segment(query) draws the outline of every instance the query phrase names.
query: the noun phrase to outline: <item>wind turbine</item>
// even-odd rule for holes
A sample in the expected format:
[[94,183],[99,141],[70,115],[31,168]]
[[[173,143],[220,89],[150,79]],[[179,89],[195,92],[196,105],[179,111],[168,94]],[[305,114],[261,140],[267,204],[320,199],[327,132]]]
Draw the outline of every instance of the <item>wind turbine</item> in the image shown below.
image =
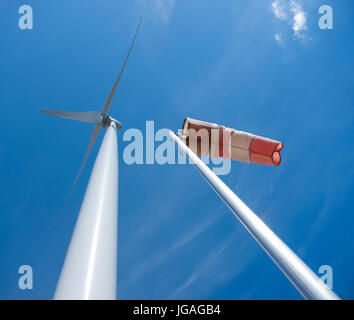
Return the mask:
[[122,129],[122,124],[108,115],[109,109],[137,36],[141,22],[140,18],[135,34],[122,67],[110,93],[105,102],[101,111],[79,112],[72,112],[52,110],[41,110],[42,113],[73,120],[95,124],[84,158],[73,185],[66,199],[64,207],[68,201],[76,185],[101,128],[107,129],[92,170],[90,178],[75,227],[56,289],[54,299],[116,299],[117,249],[118,203],[118,151],[116,131]]

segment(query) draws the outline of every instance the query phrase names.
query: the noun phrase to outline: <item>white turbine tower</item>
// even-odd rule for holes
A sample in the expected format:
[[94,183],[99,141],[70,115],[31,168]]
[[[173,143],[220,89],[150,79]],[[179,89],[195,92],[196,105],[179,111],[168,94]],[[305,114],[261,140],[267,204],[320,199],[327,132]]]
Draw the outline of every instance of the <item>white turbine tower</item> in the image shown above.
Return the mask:
[[64,263],[56,289],[54,299],[116,299],[117,249],[118,205],[118,152],[116,130],[120,130],[122,126],[120,122],[107,115],[115,93],[138,33],[141,22],[140,18],[134,37],[120,72],[104,105],[101,112],[71,112],[48,110],[41,110],[42,113],[73,120],[96,123],[80,169],[64,205],[67,203],[77,183],[95,141],[101,128],[107,129],[96,159],[81,207]]

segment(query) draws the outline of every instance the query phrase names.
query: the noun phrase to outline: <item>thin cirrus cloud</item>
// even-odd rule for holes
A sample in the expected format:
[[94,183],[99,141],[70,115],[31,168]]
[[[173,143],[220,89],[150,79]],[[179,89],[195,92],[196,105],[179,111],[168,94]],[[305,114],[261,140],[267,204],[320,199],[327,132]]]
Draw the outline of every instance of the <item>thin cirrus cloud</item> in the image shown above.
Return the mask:
[[168,24],[174,7],[175,5],[175,0],[137,0],[138,5],[140,6],[144,15],[148,13],[147,12],[151,15],[156,19],[156,18],[161,22],[165,24]]
[[285,20],[287,19],[287,15],[284,7],[281,3],[281,1],[277,0],[272,3],[272,10],[274,14],[276,17],[277,18],[281,20]]
[[282,45],[283,45],[283,38],[281,33],[276,33],[274,37],[276,41]]
[[299,37],[300,38],[304,38],[305,36],[303,33],[304,30],[307,30],[306,19],[306,15],[299,4],[294,1],[290,1],[290,9],[293,13],[294,14],[293,19],[293,23],[292,28],[294,32],[295,36]]
[[[283,0],[276,0],[272,2],[272,11],[275,17],[280,20],[288,23],[291,27],[294,35],[296,39],[304,40],[308,39],[305,33],[307,29],[306,16],[305,12],[299,3],[294,0],[287,1]],[[283,44],[283,38],[282,33],[279,32],[275,34],[275,39],[278,43]]]

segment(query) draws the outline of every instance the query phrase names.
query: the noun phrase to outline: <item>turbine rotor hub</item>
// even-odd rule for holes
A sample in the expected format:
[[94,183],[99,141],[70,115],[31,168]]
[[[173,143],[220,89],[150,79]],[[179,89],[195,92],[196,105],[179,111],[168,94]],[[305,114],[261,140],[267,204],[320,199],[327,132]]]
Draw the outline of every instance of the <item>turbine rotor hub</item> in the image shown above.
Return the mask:
[[122,129],[122,125],[119,121],[115,119],[110,116],[104,115],[102,115],[102,120],[101,125],[103,128],[107,128],[113,123],[117,131]]

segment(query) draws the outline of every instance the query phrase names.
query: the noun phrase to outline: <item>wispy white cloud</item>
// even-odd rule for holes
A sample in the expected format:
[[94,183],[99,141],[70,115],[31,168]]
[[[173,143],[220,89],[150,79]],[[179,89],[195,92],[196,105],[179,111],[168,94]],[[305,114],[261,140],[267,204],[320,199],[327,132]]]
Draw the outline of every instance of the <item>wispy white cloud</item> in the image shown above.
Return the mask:
[[[295,38],[303,40],[308,39],[305,33],[307,29],[307,22],[306,13],[300,4],[294,0],[284,1],[286,0],[276,0],[272,2],[272,11],[275,17],[280,20],[288,23],[291,27],[293,31]],[[280,33],[275,33],[275,39],[279,43],[283,44],[282,38]]]
[[278,43],[282,45],[283,44],[283,40],[282,35],[281,33],[276,33],[274,37],[275,37],[275,39]]
[[306,19],[306,14],[299,4],[294,1],[290,1],[290,7],[291,13],[292,11],[294,15],[293,18],[293,22],[292,27],[295,36],[303,39],[305,36],[303,33],[304,30],[307,30]]
[[279,0],[277,0],[272,3],[272,9],[274,14],[278,19],[285,20],[287,19],[287,15],[284,7]]
[[147,10],[154,16],[159,19],[159,21],[165,24],[168,24],[174,7],[175,5],[175,0],[137,0],[138,5],[142,8],[142,14],[145,15]]
[[168,260],[175,252],[188,244],[204,232],[214,223],[216,219],[220,217],[220,214],[217,214],[191,229],[181,234],[178,240],[173,244],[166,249],[162,249],[155,254],[148,260],[144,261],[139,264],[135,263],[131,267],[131,272],[125,281],[124,285],[128,285],[136,281],[145,275],[149,272]]
[[[186,289],[194,284],[198,281],[206,283],[210,282],[211,279],[220,272],[221,265],[220,261],[222,261],[221,257],[227,245],[226,241],[224,241],[211,251],[197,266],[190,276],[175,290],[171,293],[170,298],[176,297],[177,296]],[[202,289],[199,285],[200,291]]]
[[[256,256],[254,251],[249,249],[247,245],[249,239],[233,234],[224,240],[215,245],[215,246],[195,267],[189,276],[169,295],[168,299],[178,299],[186,296],[190,298],[194,297],[203,298],[207,295],[210,290],[225,283],[238,276],[252,263]],[[233,245],[237,242],[237,246]]]
[[[136,296],[136,286],[143,281],[142,279],[152,274],[161,266],[169,263],[169,260],[177,256],[201,237],[212,227],[225,212],[224,204],[220,203],[219,210],[214,211],[197,222],[187,224],[183,230],[163,243],[153,246],[154,250],[149,251],[151,246],[146,246],[146,239],[168,225],[170,228],[176,212],[183,212],[184,206],[179,198],[173,197],[164,200],[164,206],[161,205],[161,195],[158,193],[153,197],[141,209],[141,211],[137,211],[131,219],[131,231],[126,241],[120,243],[120,260],[125,262],[122,268],[125,276],[120,279],[120,298]],[[188,203],[193,202],[196,197],[200,196],[198,188],[192,188],[193,191],[186,193],[184,199]],[[171,277],[166,281],[159,284],[162,286],[174,285],[175,278]],[[174,186],[177,188],[171,193],[176,193],[181,192],[181,185],[178,179],[171,179],[177,182]],[[159,298],[164,289],[159,289],[155,287],[155,293],[150,292],[151,295],[156,293]],[[141,252],[138,260],[135,252]],[[140,290],[139,295],[143,295]]]

